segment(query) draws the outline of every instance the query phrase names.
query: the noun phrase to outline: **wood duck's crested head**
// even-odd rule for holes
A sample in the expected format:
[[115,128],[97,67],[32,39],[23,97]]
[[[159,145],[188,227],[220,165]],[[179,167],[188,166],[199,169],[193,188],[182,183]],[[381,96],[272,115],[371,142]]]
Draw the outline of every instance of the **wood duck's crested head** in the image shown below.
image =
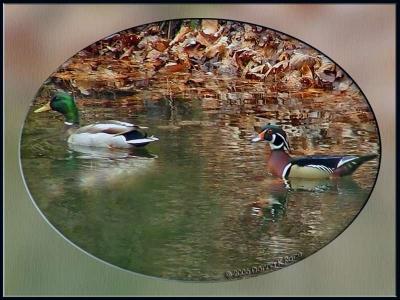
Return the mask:
[[51,110],[56,111],[64,115],[66,124],[69,125],[75,124],[79,124],[79,114],[74,100],[72,96],[67,93],[63,92],[58,92],[53,96],[49,102],[40,108],[34,111],[35,113],[47,111]]
[[289,145],[285,131],[279,126],[275,125],[267,124],[261,128],[261,130],[258,135],[254,138],[253,137],[252,142],[254,142],[265,141],[269,143],[272,150],[285,150],[290,151]]

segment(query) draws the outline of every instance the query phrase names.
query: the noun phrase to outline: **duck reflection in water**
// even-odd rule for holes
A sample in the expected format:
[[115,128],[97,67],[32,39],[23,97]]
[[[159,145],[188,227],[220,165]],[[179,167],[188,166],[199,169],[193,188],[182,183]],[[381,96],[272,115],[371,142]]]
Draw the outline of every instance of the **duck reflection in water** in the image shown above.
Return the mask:
[[284,218],[287,211],[291,206],[289,202],[293,202],[310,198],[319,197],[320,201],[324,201],[324,196],[321,194],[337,195],[339,199],[343,195],[354,195],[355,198],[358,195],[363,195],[363,190],[355,180],[351,177],[345,177],[333,179],[309,179],[295,178],[288,180],[283,180],[279,178],[269,177],[263,180],[263,184],[267,187],[267,193],[257,198],[251,205],[251,215],[263,218],[264,221],[271,222],[276,222]]
[[93,147],[84,146],[80,145],[68,144],[69,149],[77,153],[77,158],[82,159],[114,159],[137,158],[157,158],[157,156],[151,153],[145,148],[118,149],[118,148]]
[[140,176],[146,176],[147,172],[154,170],[157,156],[151,153],[145,148],[121,149],[114,149],[82,146],[69,144],[70,154],[69,158],[78,169],[79,175],[79,184],[82,188],[103,187],[128,184],[132,184],[139,179]]

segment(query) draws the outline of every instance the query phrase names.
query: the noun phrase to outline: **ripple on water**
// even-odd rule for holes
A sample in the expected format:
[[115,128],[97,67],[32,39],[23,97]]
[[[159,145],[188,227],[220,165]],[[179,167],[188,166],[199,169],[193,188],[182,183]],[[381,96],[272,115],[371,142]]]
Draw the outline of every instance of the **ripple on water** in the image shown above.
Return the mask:
[[[169,278],[192,280],[222,280],[225,271],[262,264],[282,256],[302,252],[304,257],[316,251],[329,242],[349,224],[364,204],[373,185],[377,171],[378,160],[365,163],[352,179],[324,182],[291,181],[285,185],[282,181],[267,174],[265,166],[269,149],[263,144],[250,144],[255,128],[270,122],[279,122],[288,133],[294,155],[325,154],[361,154],[380,151],[374,120],[359,122],[357,113],[368,111],[366,103],[350,95],[307,98],[280,95],[279,99],[259,99],[251,104],[233,104],[226,100],[219,101],[221,107],[207,113],[194,104],[202,99],[189,99],[194,107],[178,110],[176,118],[172,120],[165,103],[149,100],[139,110],[127,100],[127,110],[116,109],[119,101],[111,101],[109,107],[87,103],[81,115],[85,123],[107,118],[142,124],[149,127],[149,133],[159,137],[159,141],[146,147],[148,153],[100,152],[96,149],[72,149],[59,137],[61,118],[28,115],[21,145],[21,156],[24,175],[34,200],[52,224],[77,245],[100,258],[124,268],[150,275]],[[243,84],[244,92],[254,96],[258,92]]]

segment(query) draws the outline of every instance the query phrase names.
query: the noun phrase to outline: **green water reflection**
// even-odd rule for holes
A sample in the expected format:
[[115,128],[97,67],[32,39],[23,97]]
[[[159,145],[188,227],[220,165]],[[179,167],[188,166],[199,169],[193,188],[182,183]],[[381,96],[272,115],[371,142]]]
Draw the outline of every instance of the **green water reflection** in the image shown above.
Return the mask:
[[[69,146],[59,134],[63,126],[61,116],[54,114],[28,114],[21,141],[21,159],[25,179],[33,199],[49,221],[67,238],[78,246],[99,258],[122,268],[148,275],[173,279],[194,280],[224,280],[225,271],[263,264],[279,256],[294,254],[299,251],[306,257],[321,248],[342,232],[358,213],[367,199],[376,177],[378,160],[367,163],[351,178],[329,181],[292,181],[286,183],[267,174],[265,166],[269,150],[264,144],[250,144],[256,122],[260,123],[281,106],[287,108],[288,102],[278,102],[270,109],[249,114],[242,110],[203,111],[200,99],[179,103],[172,114],[167,101],[146,102],[142,109],[116,109],[117,104],[100,105],[96,101],[81,108],[82,124],[104,119],[115,119],[142,124],[149,127],[149,132],[161,139],[139,151],[113,151]],[[379,151],[375,122],[354,123],[350,119],[332,120],[331,107],[318,107],[319,121],[312,121],[300,126],[290,126],[292,118],[278,118],[293,129],[290,134],[292,148],[305,152],[362,154]],[[312,107],[308,101],[302,107]],[[357,107],[349,101],[349,107]]]

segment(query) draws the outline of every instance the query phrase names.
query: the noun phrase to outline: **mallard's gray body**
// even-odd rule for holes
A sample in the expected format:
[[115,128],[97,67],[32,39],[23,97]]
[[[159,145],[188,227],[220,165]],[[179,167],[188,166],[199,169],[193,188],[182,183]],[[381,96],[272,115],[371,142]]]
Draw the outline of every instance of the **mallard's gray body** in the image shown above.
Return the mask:
[[111,121],[100,122],[82,127],[75,130],[68,138],[68,143],[75,145],[79,145],[93,147],[123,148],[128,148],[144,146],[159,139],[153,136],[149,137],[145,134],[142,133],[138,130],[146,128],[129,123],[111,120]]

